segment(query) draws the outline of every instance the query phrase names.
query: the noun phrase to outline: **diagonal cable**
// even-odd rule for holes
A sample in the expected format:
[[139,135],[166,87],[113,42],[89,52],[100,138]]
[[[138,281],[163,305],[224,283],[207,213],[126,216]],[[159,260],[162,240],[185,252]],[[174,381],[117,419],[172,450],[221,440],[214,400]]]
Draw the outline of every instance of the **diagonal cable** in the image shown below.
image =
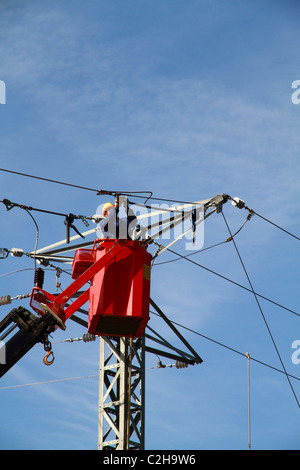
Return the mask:
[[[265,324],[273,344],[281,364],[292,391],[296,400],[298,406],[300,409],[300,404],[297,397],[291,382],[288,374],[286,370],[282,359],[270,329],[262,309],[257,296],[255,292],[251,281],[247,271],[240,254],[236,244],[234,238],[232,240],[242,266],[257,304]],[[230,236],[232,236],[231,231],[230,229],[223,211],[222,210],[222,215]]]

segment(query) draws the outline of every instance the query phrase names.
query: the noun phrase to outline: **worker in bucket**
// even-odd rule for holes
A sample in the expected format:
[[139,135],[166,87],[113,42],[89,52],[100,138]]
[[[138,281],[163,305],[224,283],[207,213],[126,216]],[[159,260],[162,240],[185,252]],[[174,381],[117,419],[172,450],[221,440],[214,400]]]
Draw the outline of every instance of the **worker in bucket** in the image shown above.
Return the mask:
[[129,208],[128,203],[128,199],[123,196],[116,196],[115,204],[109,203],[105,203],[102,209],[102,214],[104,218],[101,221],[99,225],[102,232],[103,238],[124,239],[134,239],[134,231],[137,224],[137,219],[132,209]]

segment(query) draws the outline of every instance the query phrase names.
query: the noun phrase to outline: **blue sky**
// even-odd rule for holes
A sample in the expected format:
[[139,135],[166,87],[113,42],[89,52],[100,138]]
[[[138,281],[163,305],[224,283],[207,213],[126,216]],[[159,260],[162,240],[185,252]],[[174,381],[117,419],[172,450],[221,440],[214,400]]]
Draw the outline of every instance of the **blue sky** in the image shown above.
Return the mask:
[[[299,4],[295,1],[196,1],[162,0],[158,2],[130,0],[71,2],[31,0],[25,2],[11,0],[0,2],[0,79],[6,84],[6,105],[0,105],[0,159],[2,168],[94,188],[125,191],[153,191],[155,197],[179,200],[196,201],[224,193],[242,198],[251,209],[299,236],[299,143],[300,106],[292,103],[292,83],[299,78]],[[157,357],[147,357],[146,390],[146,449],[248,449],[247,359],[183,329],[185,335],[204,360],[203,364],[185,369],[155,369]],[[252,295],[188,262],[182,260],[153,267],[151,295],[169,318],[195,331],[277,368],[281,368],[275,349]],[[98,382],[96,377],[56,383],[1,390],[0,449],[95,449],[97,445]],[[293,310],[299,311],[299,241],[254,216],[237,236],[236,242],[256,291]],[[299,449],[299,409],[285,376],[253,361],[251,365],[251,440],[253,449]],[[66,338],[83,336],[83,329],[70,321],[66,333],[56,332],[55,365],[44,367],[40,348],[36,347],[1,380],[1,387],[98,374],[98,343],[58,343]],[[93,215],[98,205],[108,200],[91,192],[0,172],[1,199],[65,213]],[[261,300],[261,305],[288,373],[300,377],[300,364],[292,363],[292,342],[299,339],[299,317],[268,302]],[[33,251],[36,236],[35,227],[29,215],[17,208],[7,212],[3,204],[1,208],[1,247]],[[248,287],[243,270],[232,244],[226,244],[193,256],[193,260]],[[64,239],[65,227],[62,218],[35,213],[39,228],[39,248]],[[0,277],[1,295],[30,293],[33,283],[32,270]],[[223,240],[228,236],[222,216],[216,214],[204,224],[204,248]],[[1,261],[0,274],[33,267],[32,259],[10,257]],[[238,230],[247,214],[226,203],[224,213],[233,231]],[[47,288],[55,291],[55,274],[46,271]],[[294,389],[300,399],[299,380],[292,380]],[[62,287],[68,286],[69,276],[61,276]],[[1,306],[1,317],[8,313],[9,306]],[[164,254],[160,261],[172,259],[174,255]],[[25,301],[14,301],[13,306],[29,304]],[[152,324],[160,328],[159,320],[151,318]],[[76,225],[81,230],[86,229],[79,220]],[[184,245],[177,247],[184,254]]]

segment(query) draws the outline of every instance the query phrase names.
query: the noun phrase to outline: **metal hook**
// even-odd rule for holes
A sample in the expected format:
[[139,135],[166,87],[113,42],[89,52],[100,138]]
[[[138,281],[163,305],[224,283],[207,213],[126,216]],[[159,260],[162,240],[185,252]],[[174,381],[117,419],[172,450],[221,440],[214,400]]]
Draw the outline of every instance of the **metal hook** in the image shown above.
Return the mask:
[[0,248],[0,258],[3,259],[7,258],[9,253],[9,250],[5,248]]
[[[46,351],[46,355],[44,356],[43,361],[45,365],[52,365],[54,361],[55,358],[53,353],[52,348],[51,342],[47,338],[44,343],[44,350]],[[52,359],[50,360],[47,359],[52,355]]]
[[[48,366],[53,364],[55,358],[53,352],[54,351],[49,350],[46,354],[43,359],[44,364]],[[52,358],[49,362],[48,359],[50,355],[52,355]]]

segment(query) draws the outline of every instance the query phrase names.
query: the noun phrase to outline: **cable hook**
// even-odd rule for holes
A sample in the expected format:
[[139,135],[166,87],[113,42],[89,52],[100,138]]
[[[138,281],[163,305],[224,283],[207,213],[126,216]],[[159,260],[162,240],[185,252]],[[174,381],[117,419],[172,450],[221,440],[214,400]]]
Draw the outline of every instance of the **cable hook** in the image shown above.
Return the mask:
[[[44,364],[48,366],[53,364],[55,358],[52,350],[52,346],[51,343],[47,338],[44,344],[44,349],[46,352],[46,354],[43,359]],[[48,360],[51,355],[52,357],[52,359]]]
[[[46,354],[43,359],[44,364],[48,366],[53,364],[55,358],[53,352],[54,351],[49,350]],[[52,356],[52,359],[50,360],[47,359],[51,356]]]

